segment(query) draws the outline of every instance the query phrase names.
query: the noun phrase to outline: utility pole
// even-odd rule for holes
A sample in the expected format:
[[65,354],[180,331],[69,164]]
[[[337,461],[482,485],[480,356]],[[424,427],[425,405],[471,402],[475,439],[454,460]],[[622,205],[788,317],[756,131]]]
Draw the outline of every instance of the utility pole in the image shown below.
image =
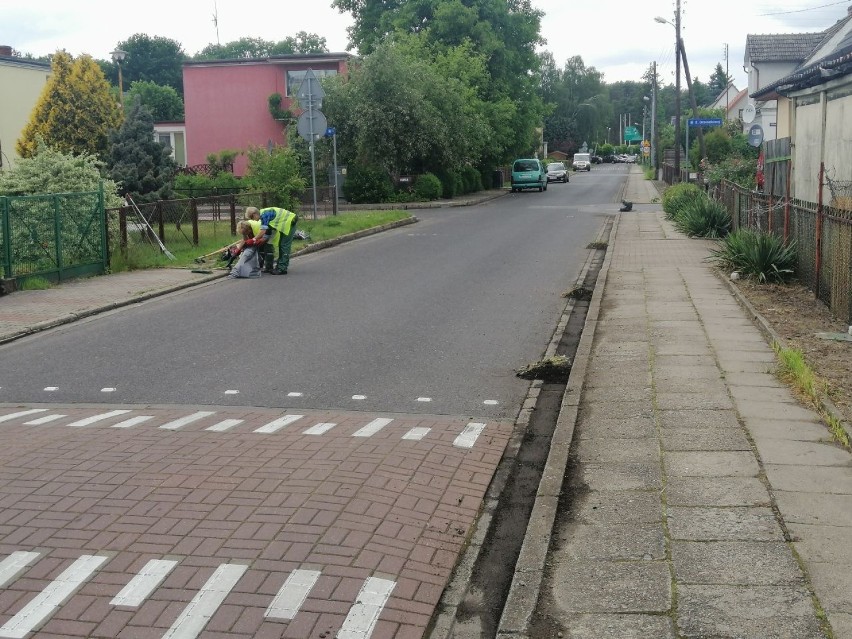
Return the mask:
[[680,148],[681,118],[681,97],[680,68],[681,58],[680,54],[681,50],[681,0],[676,0],[675,26],[676,36],[676,66],[675,127],[675,156],[674,160],[675,178],[674,182],[680,182],[680,163],[681,159]]
[[[682,42],[680,44],[680,52],[683,60],[685,75],[688,87],[688,94],[689,96],[694,118],[700,118],[696,101],[693,90],[691,78],[684,46]],[[700,160],[706,157],[706,149],[704,140],[703,129],[698,126],[698,135],[700,156]]]
[[725,75],[726,83],[725,87],[726,97],[726,103],[725,122],[727,122],[729,109],[729,87],[730,83],[729,76],[729,47],[728,43],[724,43],[724,56],[726,63],[726,77]]

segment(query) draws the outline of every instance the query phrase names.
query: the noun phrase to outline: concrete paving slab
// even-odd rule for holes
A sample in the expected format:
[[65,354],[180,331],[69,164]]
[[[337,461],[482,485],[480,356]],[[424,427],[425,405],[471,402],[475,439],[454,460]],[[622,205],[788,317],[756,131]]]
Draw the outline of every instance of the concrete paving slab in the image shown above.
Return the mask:
[[848,558],[842,563],[829,562],[831,563],[813,562],[808,564],[808,570],[810,581],[821,604],[829,612],[834,611],[852,614],[852,558]]
[[582,439],[605,438],[609,439],[626,438],[631,439],[656,437],[656,424],[651,416],[624,418],[617,418],[589,417],[582,414],[575,433],[575,438]]
[[833,611],[829,613],[829,620],[833,633],[834,639],[848,639],[852,638],[852,614],[848,613],[842,613]]
[[821,632],[809,593],[802,587],[699,585],[678,585],[678,630],[683,637],[693,639],[825,639],[825,635]]
[[666,558],[664,531],[661,523],[641,523],[619,524],[608,523],[604,525],[572,524],[561,534],[558,551],[562,557],[574,560],[661,560]]
[[667,563],[658,561],[624,562],[600,561],[567,561],[561,563],[554,569],[552,594],[557,605],[567,613],[664,613],[671,609],[671,577]]
[[753,386],[772,388],[788,388],[781,382],[780,382],[774,374],[770,372],[760,373],[750,373],[728,372],[724,376],[730,387]]
[[781,385],[770,387],[765,386],[743,385],[738,386],[731,384],[729,379],[729,386],[731,394],[737,401],[765,401],[789,403],[797,403],[790,389]]
[[643,402],[650,403],[652,399],[652,390],[650,386],[639,385],[627,386],[620,385],[612,386],[605,386],[601,385],[585,389],[583,393],[583,400],[592,403],[603,403],[609,400],[619,402]]
[[662,432],[662,448],[667,451],[698,451],[702,450],[717,451],[751,451],[752,449],[743,429],[730,428],[685,429],[664,428]]
[[852,495],[837,495],[807,492],[792,492],[775,490],[774,494],[776,502],[786,522],[818,525],[816,524],[852,527]]
[[655,388],[657,392],[662,394],[671,393],[700,394],[706,392],[712,395],[716,395],[720,396],[727,392],[727,387],[721,377],[717,379],[673,378],[655,378]]
[[708,356],[712,355],[712,349],[705,343],[701,343],[693,341],[681,340],[672,340],[664,342],[655,342],[654,349],[656,356],[676,356],[680,355],[693,356]]
[[660,466],[652,463],[646,464],[637,463],[623,464],[615,464],[581,463],[575,466],[575,471],[570,483],[571,486],[584,486],[592,490],[644,490],[659,489],[662,485]]
[[769,494],[761,481],[755,477],[715,477],[711,478],[697,477],[678,477],[667,480],[665,494],[668,505],[695,506],[765,506],[770,504]]
[[763,463],[794,466],[798,465],[811,467],[832,466],[840,467],[839,473],[848,476],[852,473],[852,457],[849,452],[834,443],[826,442],[779,440],[775,438],[765,438],[761,436],[754,436]]
[[637,387],[650,387],[652,380],[651,372],[649,367],[641,368],[635,367],[631,367],[626,369],[616,369],[610,368],[603,370],[593,368],[587,374],[584,386],[588,388],[621,386],[626,387],[630,386]]
[[795,548],[804,561],[809,562],[848,563],[850,559],[849,548],[852,543],[852,527],[846,527],[826,525],[812,525],[789,522],[786,525]]
[[614,401],[605,403],[596,403],[585,405],[583,410],[584,418],[588,419],[605,418],[630,418],[653,417],[653,407],[650,401],[646,402],[626,401]]
[[731,410],[665,410],[659,412],[660,425],[662,429],[684,429],[741,428],[735,412]]
[[570,506],[570,515],[573,521],[589,524],[605,524],[620,523],[631,524],[654,523],[662,521],[662,511],[661,496],[659,490],[651,491],[590,491],[572,502]]
[[710,364],[698,365],[662,363],[657,359],[654,366],[654,380],[667,379],[672,379],[679,380],[683,379],[710,380],[718,380],[724,378],[715,363]]
[[658,615],[629,614],[613,615],[571,615],[566,618],[565,625],[567,630],[566,639],[646,639],[652,637],[656,639],[675,639],[674,627],[670,618]]
[[726,541],[701,542],[676,540],[671,542],[672,563],[677,582],[687,584],[764,585],[798,585],[803,583],[803,575],[788,546],[783,542]]
[[665,454],[666,475],[672,477],[683,477],[687,476],[700,477],[750,477],[757,476],[760,470],[754,455],[750,452],[734,451],[672,451]]
[[784,541],[783,533],[772,509],[768,507],[687,507],[669,506],[666,512],[669,531],[672,539],[694,541]]
[[670,367],[687,367],[691,368],[706,367],[711,367],[716,368],[716,359],[711,355],[661,355],[655,359],[655,368],[664,370]]
[[700,393],[681,393],[657,392],[656,397],[657,407],[661,410],[732,410],[734,406],[732,401],[727,392],[721,393],[712,393],[708,391]]
[[628,463],[659,464],[660,454],[659,444],[656,438],[632,439],[598,439],[584,439],[577,442],[573,449],[574,455],[585,463]]
[[792,421],[812,421],[817,419],[816,413],[812,410],[803,407],[794,401],[781,403],[772,401],[758,400],[737,400],[737,408],[741,416],[746,419],[750,418],[773,419]]
[[764,440],[771,439],[801,441],[823,441],[829,439],[829,432],[826,426],[813,414],[810,419],[802,420],[793,420],[758,417],[751,417],[745,420],[745,427],[754,438]]

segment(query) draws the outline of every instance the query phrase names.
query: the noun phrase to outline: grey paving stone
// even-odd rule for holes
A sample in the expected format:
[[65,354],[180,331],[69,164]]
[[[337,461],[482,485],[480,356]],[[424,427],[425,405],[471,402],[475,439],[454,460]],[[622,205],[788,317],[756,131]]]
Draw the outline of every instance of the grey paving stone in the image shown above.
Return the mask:
[[724,378],[715,363],[710,363],[703,365],[675,364],[665,364],[657,360],[654,363],[654,377],[656,380],[663,379],[699,379],[718,380]]
[[831,525],[845,527],[852,527],[852,496],[814,493],[806,492],[792,492],[775,490],[774,495],[778,508],[786,522],[794,523]]
[[617,360],[627,359],[628,360],[649,360],[649,345],[647,341],[643,340],[607,340],[597,342],[592,351],[593,357]]
[[675,393],[667,392],[656,392],[656,401],[657,407],[661,410],[730,410],[734,407],[733,402],[726,392],[718,393],[710,393],[709,390],[704,392],[687,394],[679,392]]
[[822,563],[818,562],[808,563],[807,568],[812,586],[822,606],[827,610],[848,613],[852,613],[852,559],[848,558],[844,563]]
[[657,377],[655,380],[655,388],[658,393],[702,393],[706,392],[712,395],[720,395],[727,392],[727,388],[722,378],[715,379],[695,378],[661,378]]
[[760,470],[754,454],[749,451],[672,451],[665,454],[664,462],[667,476],[698,476],[713,477],[734,476],[745,477],[756,476]]
[[667,616],[634,614],[612,615],[599,615],[571,615],[565,621],[566,631],[565,638],[571,639],[672,639],[676,637],[671,619]]
[[598,438],[594,439],[584,439],[577,441],[571,452],[584,463],[629,462],[635,462],[659,464],[660,453],[659,444],[657,438],[631,439],[615,439]]
[[665,495],[666,502],[670,505],[697,506],[750,506],[769,505],[771,500],[764,484],[757,477],[716,477],[712,478],[696,477],[677,477],[668,479],[666,486]]
[[672,539],[695,541],[784,541],[783,533],[772,509],[768,507],[686,507],[670,506],[666,512],[669,531]]
[[609,439],[626,438],[630,439],[647,438],[657,438],[657,433],[655,423],[651,417],[641,417],[612,419],[597,417],[592,419],[587,417],[581,412],[575,435],[576,439],[584,439],[605,438]]
[[676,580],[680,583],[699,584],[756,585],[797,585],[803,581],[803,577],[789,547],[783,542],[724,541],[708,542],[673,541],[671,545],[672,559]]
[[797,402],[788,387],[782,386],[773,387],[749,385],[730,385],[730,391],[732,396],[739,401],[767,401],[793,403]]
[[774,489],[791,492],[807,492],[852,495],[852,469],[848,466],[800,466],[764,464],[764,468],[767,478]]
[[796,550],[805,562],[827,562],[844,563],[850,560],[849,548],[852,547],[852,528],[826,525],[812,525],[787,522],[786,525]]
[[779,440],[773,438],[755,437],[755,442],[763,463],[795,466],[800,465],[816,467],[837,467],[839,471],[843,468],[852,473],[852,457],[849,452],[832,443],[826,442],[819,442]]
[[654,351],[656,356],[675,355],[712,356],[712,350],[702,338],[702,342],[681,339],[679,340],[669,340],[662,342],[656,342],[654,345]]
[[738,359],[731,357],[724,358],[719,356],[719,365],[725,374],[736,372],[755,373],[759,374],[764,373],[772,373],[777,365],[771,362],[754,361],[746,357]]
[[662,430],[663,449],[669,451],[705,450],[710,451],[752,451],[751,445],[742,429],[732,428],[683,429],[666,428]]
[[652,390],[650,385],[620,385],[608,386],[600,385],[600,386],[584,388],[582,396],[583,401],[589,403],[605,403],[609,401],[620,402],[641,402],[649,404],[652,398]]
[[572,521],[589,524],[628,523],[654,523],[662,521],[662,503],[659,491],[591,491],[579,494],[572,502],[569,507],[569,515]]
[[624,418],[653,417],[653,407],[650,401],[622,401],[620,402],[604,402],[588,404],[584,403],[583,408],[583,413],[584,417],[589,419],[600,418]]
[[779,586],[678,585],[678,629],[683,637],[692,639],[824,639],[808,592],[803,587]]
[[701,368],[708,367],[717,368],[716,361],[712,355],[705,355],[701,356],[691,355],[661,355],[656,357],[654,363],[657,368],[664,371],[670,367],[686,367]]
[[625,369],[609,368],[604,370],[592,367],[587,374],[585,381],[585,387],[590,388],[600,387],[627,386],[650,387],[652,382],[652,377],[649,367],[630,367]]
[[552,581],[553,585],[552,592],[555,603],[567,613],[623,613],[632,612],[641,613],[668,612],[671,607],[671,576],[667,563],[654,561],[627,562],[593,561],[562,561],[554,568]]
[[842,613],[834,611],[828,613],[828,619],[833,632],[834,639],[852,639],[852,614],[848,613]]
[[772,438],[781,440],[802,441],[827,441],[829,437],[829,432],[826,426],[819,421],[814,414],[814,419],[801,421],[778,419],[771,419],[750,417],[745,420],[745,427],[754,438]]
[[608,523],[604,525],[573,524],[561,532],[557,548],[554,552],[562,562],[567,558],[573,560],[665,560],[665,541],[662,523],[640,524],[636,523],[622,524]]
[[725,374],[725,378],[732,387],[751,386],[775,389],[783,388],[787,388],[772,372],[760,373],[746,373],[730,372]]
[[665,410],[659,412],[660,425],[662,429],[673,428],[694,428],[698,429],[711,428],[741,428],[735,412],[731,410]]
[[584,486],[592,490],[642,490],[659,489],[662,485],[660,468],[658,464],[615,464],[579,463],[571,480],[571,486]]
[[746,400],[736,401],[738,411],[744,419],[756,418],[780,420],[812,422],[818,420],[817,412],[807,409],[794,402],[781,402]]

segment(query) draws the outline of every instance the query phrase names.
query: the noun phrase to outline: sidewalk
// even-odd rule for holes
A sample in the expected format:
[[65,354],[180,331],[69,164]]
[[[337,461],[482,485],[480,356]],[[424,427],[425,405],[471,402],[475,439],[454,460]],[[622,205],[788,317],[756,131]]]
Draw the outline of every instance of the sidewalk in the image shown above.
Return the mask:
[[664,217],[660,204],[645,204],[656,196],[635,166],[623,197],[634,202],[634,211],[617,216],[562,407],[549,458],[498,633],[498,637],[563,637],[575,639],[782,638],[852,637],[852,470],[849,453],[832,444],[816,413],[803,407],[773,375],[774,353],[727,286],[705,261],[711,243],[683,237]]

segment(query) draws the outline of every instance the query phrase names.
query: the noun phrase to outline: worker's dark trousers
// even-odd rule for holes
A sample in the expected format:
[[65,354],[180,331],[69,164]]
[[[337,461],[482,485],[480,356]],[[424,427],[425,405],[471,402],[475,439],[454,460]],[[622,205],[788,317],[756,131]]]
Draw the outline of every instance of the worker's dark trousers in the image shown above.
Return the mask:
[[[285,273],[288,271],[293,238],[296,230],[296,225],[292,224],[288,235],[280,234],[278,249],[278,254],[277,273]],[[264,247],[263,262],[263,270],[268,271],[273,271],[274,247],[271,243],[267,243]]]

